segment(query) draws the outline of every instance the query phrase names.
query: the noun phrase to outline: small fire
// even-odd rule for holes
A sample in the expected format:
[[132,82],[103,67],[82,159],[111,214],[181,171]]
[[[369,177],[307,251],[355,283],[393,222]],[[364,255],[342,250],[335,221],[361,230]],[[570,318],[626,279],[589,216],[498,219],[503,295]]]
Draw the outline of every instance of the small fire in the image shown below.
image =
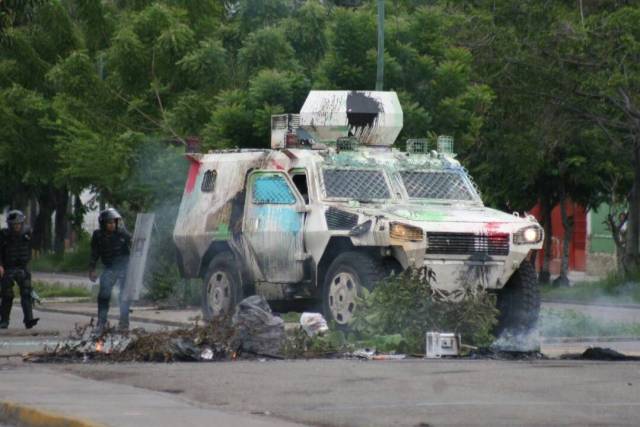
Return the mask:
[[96,352],[103,352],[104,348],[104,341],[100,340],[99,339],[96,343]]
[[233,352],[231,356],[231,358],[233,361],[237,360],[238,354],[237,352]]

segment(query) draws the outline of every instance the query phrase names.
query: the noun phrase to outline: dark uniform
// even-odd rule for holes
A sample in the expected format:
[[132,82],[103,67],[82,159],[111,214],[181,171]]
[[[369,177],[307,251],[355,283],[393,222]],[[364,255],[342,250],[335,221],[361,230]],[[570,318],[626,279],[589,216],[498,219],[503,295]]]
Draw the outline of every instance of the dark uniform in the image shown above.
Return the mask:
[[[131,236],[123,227],[119,227],[120,215],[115,209],[110,208],[101,212],[99,217],[100,229],[94,231],[91,242],[91,250],[90,271],[94,271],[100,258],[104,266],[104,270],[101,275],[98,298],[98,329],[102,329],[106,324],[112,290],[115,284],[119,282],[120,290],[120,328],[129,328],[129,301],[123,298],[128,263],[131,245]],[[116,221],[116,227],[114,231],[110,232],[106,230],[106,223],[110,220]]]
[[[31,247],[32,237],[30,229],[24,225],[25,216],[19,211],[10,211],[7,217],[7,222],[9,227],[0,231],[0,265],[5,272],[0,280],[0,295],[2,299],[0,306],[0,328],[8,328],[14,295],[14,283],[19,287],[25,327],[29,329],[36,325],[39,319],[33,317],[33,302],[31,280],[31,275],[28,269],[28,264],[31,259]],[[19,224],[19,230],[14,229],[14,224]]]

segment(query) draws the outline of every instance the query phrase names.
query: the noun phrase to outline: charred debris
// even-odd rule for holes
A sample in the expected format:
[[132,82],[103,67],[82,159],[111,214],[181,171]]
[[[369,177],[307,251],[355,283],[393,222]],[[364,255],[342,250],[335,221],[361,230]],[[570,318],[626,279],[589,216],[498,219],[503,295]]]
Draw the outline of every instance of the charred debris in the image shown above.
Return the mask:
[[[78,326],[68,340],[54,347],[25,355],[23,361],[35,363],[68,363],[181,362],[218,362],[242,360],[254,360],[258,361],[292,359],[348,359],[382,361],[423,358],[424,354],[404,354],[378,351],[374,348],[357,348],[334,338],[329,334],[310,337],[302,327],[295,328],[281,334],[276,331],[280,328],[253,328],[248,325],[234,324],[231,316],[207,323],[197,322],[189,328],[148,332],[142,329],[134,329],[127,333],[120,333],[115,328],[107,329],[100,335],[92,335],[93,324]],[[479,348],[463,345],[464,350],[461,356],[442,357],[451,360],[483,360],[526,361],[549,360],[539,349],[502,348],[498,346]],[[581,353],[561,355],[561,360],[625,361],[639,361],[640,357],[625,355],[609,348],[591,347]],[[266,343],[263,338],[275,339],[280,348],[273,352],[266,352],[269,348],[273,349],[274,342]]]
[[[503,334],[489,346],[473,346],[463,344],[459,334],[426,332],[426,354],[417,354],[414,347],[407,345],[406,339],[401,334],[359,336],[345,333],[333,324],[328,325],[320,313],[302,313],[298,325],[289,323],[286,328],[284,320],[273,313],[264,297],[255,295],[243,300],[237,305],[232,315],[223,316],[208,322],[197,321],[189,328],[171,329],[149,332],[142,329],[134,329],[124,333],[114,328],[109,328],[96,335],[93,321],[83,326],[77,326],[67,340],[43,351],[25,355],[24,361],[37,363],[140,362],[211,362],[215,361],[331,358],[335,359],[398,360],[409,358],[429,358],[429,336],[439,336],[442,346],[436,358],[510,360],[532,361],[549,359],[540,351],[538,335],[534,332],[525,334]],[[628,356],[607,348],[593,347],[580,354],[564,354],[560,359],[615,361],[640,360],[638,357]]]

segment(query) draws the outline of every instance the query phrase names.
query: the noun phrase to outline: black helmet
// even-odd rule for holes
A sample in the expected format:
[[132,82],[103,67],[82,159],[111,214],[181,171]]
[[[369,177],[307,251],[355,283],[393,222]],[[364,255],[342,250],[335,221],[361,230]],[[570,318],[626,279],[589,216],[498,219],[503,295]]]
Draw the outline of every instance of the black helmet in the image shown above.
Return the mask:
[[112,220],[118,221],[122,218],[118,211],[116,209],[112,208],[108,208],[100,212],[99,217],[99,225],[104,226],[107,221]]
[[7,219],[7,224],[10,226],[14,224],[21,224],[25,222],[25,216],[21,211],[17,210],[12,210],[8,212]]

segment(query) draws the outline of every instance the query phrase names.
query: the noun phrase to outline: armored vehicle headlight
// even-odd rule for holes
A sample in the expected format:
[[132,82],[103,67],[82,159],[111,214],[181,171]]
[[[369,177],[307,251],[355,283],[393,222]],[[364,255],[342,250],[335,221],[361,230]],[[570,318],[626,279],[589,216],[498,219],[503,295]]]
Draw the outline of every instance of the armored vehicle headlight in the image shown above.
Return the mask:
[[513,242],[516,244],[533,244],[538,243],[542,240],[543,236],[542,229],[538,226],[528,226],[517,231],[513,236]]
[[390,223],[390,237],[397,239],[411,241],[423,241],[424,231],[420,228],[400,223]]

